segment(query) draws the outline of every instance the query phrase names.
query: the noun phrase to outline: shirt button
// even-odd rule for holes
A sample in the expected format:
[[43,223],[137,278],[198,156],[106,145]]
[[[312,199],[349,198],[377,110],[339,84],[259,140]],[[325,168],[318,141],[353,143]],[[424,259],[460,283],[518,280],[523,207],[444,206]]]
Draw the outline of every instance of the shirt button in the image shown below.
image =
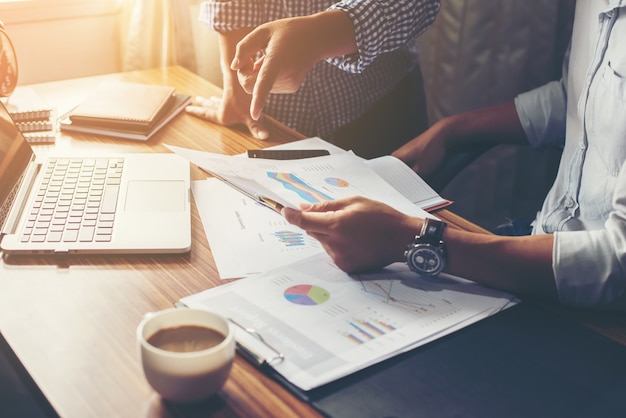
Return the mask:
[[565,202],[565,207],[568,209],[572,208],[574,205],[574,200],[570,198],[567,198]]

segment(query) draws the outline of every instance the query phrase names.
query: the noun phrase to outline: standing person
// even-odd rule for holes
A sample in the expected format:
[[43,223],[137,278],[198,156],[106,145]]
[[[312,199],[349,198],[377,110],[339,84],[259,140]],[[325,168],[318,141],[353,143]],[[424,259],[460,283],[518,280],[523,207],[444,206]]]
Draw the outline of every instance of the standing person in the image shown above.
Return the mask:
[[[620,41],[626,38],[626,5],[623,0],[588,0],[577,2],[570,50],[565,59],[562,79],[518,96],[513,102],[445,118],[394,153],[421,174],[435,170],[452,146],[487,140],[493,142],[525,142],[538,149],[548,146],[563,146],[563,152],[557,176],[534,223],[532,235],[511,237],[465,232],[429,220],[427,228],[421,229],[427,221],[402,214],[381,203],[361,198],[355,198],[312,205],[299,211],[287,209],[283,212],[288,221],[297,225],[319,240],[340,268],[350,272],[377,268],[392,262],[406,260],[415,271],[430,274],[445,265],[445,271],[494,287],[520,294],[532,294],[555,298],[565,305],[603,309],[626,310],[626,50]],[[420,253],[418,247],[424,240],[432,251]]]
[[[439,9],[439,0],[401,0],[386,2],[367,0],[347,0],[340,2],[325,0],[299,1],[294,0],[226,1],[214,0],[203,4],[201,20],[219,33],[220,53],[224,92],[221,98],[199,99],[198,105],[188,108],[191,113],[224,125],[244,124],[257,139],[266,139],[270,135],[260,110],[306,136],[318,136],[367,158],[387,154],[425,130],[428,124],[421,72],[413,40],[433,22]],[[280,30],[295,44],[285,59],[299,67],[299,85],[289,89],[289,94],[270,94],[261,106],[257,102],[251,112],[251,96],[244,91],[237,79],[237,68],[230,69],[238,42],[260,24],[260,30]],[[256,59],[259,51],[271,56],[272,48],[263,46],[247,58]],[[242,66],[250,66],[250,61],[246,59]]]

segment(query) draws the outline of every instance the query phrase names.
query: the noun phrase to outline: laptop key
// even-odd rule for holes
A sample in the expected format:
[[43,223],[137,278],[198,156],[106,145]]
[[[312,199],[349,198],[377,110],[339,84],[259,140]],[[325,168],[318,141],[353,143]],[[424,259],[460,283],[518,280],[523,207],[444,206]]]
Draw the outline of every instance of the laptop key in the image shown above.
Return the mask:
[[48,242],[60,242],[62,237],[62,232],[52,231],[48,233],[47,238],[46,238]]
[[74,229],[76,230],[66,230],[63,234],[63,242],[76,242],[78,239],[78,235],[79,229]]
[[91,227],[85,226],[80,229],[79,232],[78,240],[81,242],[89,242],[93,241],[94,236],[95,232],[95,227]]
[[102,200],[101,213],[114,213],[117,205],[117,201],[119,190],[119,185],[107,185],[104,190],[104,192]]

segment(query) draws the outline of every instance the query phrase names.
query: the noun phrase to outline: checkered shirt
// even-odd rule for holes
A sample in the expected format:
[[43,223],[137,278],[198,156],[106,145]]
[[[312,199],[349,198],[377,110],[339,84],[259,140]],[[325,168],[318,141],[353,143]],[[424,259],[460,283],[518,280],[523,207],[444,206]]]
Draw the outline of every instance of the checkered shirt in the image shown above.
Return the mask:
[[271,94],[264,112],[306,136],[318,136],[332,142],[334,131],[356,119],[375,103],[391,91],[399,81],[417,65],[417,52],[413,40],[433,23],[439,10],[441,0],[346,0],[339,2],[324,0],[297,1],[293,0],[232,0],[227,2],[208,1],[202,4],[200,20],[214,30],[222,33],[246,27],[255,27],[263,23],[283,18],[308,15],[329,9],[341,10],[348,14],[354,24],[358,53],[348,56],[336,57],[316,64],[306,78],[298,91],[292,94]]

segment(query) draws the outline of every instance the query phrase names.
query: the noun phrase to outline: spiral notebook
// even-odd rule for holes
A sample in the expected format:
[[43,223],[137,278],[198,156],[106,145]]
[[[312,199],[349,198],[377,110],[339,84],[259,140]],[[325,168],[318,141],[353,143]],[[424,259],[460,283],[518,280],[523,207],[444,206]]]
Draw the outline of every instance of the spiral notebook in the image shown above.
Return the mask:
[[10,97],[2,100],[9,113],[28,142],[33,143],[49,143],[55,141],[58,133],[58,126],[54,108],[46,103],[32,88],[23,86],[17,88]]

